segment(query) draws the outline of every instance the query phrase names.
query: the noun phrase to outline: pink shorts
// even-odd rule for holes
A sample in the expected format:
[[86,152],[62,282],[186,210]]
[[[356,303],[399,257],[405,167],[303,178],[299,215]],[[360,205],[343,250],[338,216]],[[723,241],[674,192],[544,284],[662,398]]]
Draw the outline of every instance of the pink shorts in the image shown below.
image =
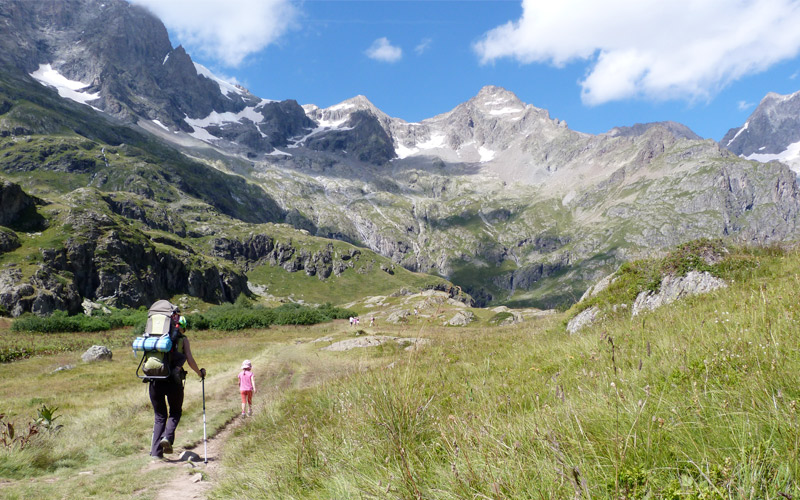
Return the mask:
[[242,402],[243,404],[248,403],[248,404],[252,404],[252,397],[253,393],[252,389],[247,391],[240,391]]

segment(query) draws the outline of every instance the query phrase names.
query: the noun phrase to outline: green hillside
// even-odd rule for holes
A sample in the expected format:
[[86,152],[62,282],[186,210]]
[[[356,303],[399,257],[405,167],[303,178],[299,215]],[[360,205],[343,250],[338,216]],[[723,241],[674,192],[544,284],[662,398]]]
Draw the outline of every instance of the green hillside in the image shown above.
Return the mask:
[[8,180],[37,202],[1,229],[0,272],[3,293],[15,294],[0,304],[0,315],[32,311],[44,315],[55,309],[77,313],[83,297],[120,307],[138,307],[164,296],[190,296],[188,302],[231,302],[242,293],[250,294],[248,281],[265,291],[265,302],[297,301],[341,303],[372,294],[386,294],[402,289],[451,288],[448,281],[398,268],[388,259],[346,243],[316,238],[283,222],[288,220],[297,227],[314,229],[299,213],[286,213],[262,188],[239,176],[192,159],[143,132],[64,99],[25,77],[10,71],[0,73],[0,185]]

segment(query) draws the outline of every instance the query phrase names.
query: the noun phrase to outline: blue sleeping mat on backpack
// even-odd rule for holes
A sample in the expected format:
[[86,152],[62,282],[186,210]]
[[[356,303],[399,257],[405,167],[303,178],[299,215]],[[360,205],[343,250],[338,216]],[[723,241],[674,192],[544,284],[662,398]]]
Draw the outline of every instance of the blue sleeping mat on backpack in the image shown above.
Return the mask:
[[132,347],[134,351],[148,351],[169,352],[172,347],[172,339],[167,335],[159,336],[137,337],[133,340]]

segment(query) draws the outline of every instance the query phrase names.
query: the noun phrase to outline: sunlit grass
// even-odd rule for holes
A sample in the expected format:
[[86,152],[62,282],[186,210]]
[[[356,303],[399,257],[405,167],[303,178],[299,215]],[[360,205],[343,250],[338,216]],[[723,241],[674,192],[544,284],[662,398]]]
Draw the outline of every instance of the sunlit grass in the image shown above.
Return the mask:
[[[621,314],[578,336],[565,336],[560,321],[480,331],[428,330],[435,344],[384,369],[353,375],[321,387],[291,394],[268,414],[259,418],[229,446],[230,473],[215,492],[215,498],[243,497],[266,498],[677,498],[783,498],[797,495],[798,442],[796,374],[798,370],[796,303],[800,267],[795,253],[784,258],[765,252],[744,281],[736,280],[728,289],[688,300],[633,319]],[[247,460],[247,468],[233,466]]]

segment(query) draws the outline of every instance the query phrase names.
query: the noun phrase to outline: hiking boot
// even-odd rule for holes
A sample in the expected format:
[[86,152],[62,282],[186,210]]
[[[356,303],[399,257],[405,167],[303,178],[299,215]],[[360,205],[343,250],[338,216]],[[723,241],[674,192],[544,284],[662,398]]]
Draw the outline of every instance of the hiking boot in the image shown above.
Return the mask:
[[171,454],[173,450],[172,448],[172,444],[170,443],[168,439],[164,438],[160,441],[161,450],[162,448],[163,453],[167,454]]

